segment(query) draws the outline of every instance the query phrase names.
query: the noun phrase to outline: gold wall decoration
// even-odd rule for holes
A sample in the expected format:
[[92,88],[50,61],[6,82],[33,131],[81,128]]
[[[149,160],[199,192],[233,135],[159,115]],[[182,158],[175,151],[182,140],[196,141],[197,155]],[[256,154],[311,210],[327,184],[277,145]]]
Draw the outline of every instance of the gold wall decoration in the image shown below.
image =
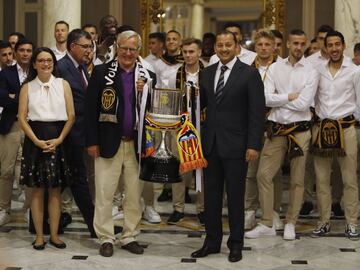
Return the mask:
[[276,29],[283,33],[285,32],[285,0],[264,0],[264,10],[262,15],[263,25],[264,28],[272,29]]
[[140,22],[141,28],[142,45],[141,54],[142,56],[146,56],[148,54],[148,50],[147,46],[148,42],[148,36],[150,32],[151,24],[160,24],[160,31],[162,31],[162,20],[164,12],[163,7],[163,0],[140,0],[141,2],[141,24]]

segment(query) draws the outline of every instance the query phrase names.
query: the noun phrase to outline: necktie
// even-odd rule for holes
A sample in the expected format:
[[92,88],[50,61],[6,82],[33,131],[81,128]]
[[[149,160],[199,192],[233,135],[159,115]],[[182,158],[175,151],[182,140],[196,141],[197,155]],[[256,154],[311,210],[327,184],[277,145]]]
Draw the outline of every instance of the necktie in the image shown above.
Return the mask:
[[83,74],[83,69],[81,65],[79,65],[78,68],[80,75],[79,73],[80,77],[83,87],[83,89],[86,90],[87,86],[87,82],[84,77]]
[[216,88],[215,95],[216,102],[219,103],[221,99],[221,95],[222,96],[225,84],[224,83],[224,74],[227,69],[227,66],[223,65],[221,68],[221,72],[219,78]]

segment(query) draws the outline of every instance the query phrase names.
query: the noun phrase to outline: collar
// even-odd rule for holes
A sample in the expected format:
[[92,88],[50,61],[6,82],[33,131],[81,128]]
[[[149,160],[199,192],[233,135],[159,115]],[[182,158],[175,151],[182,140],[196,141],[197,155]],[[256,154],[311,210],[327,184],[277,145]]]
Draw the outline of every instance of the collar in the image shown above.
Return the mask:
[[21,66],[17,63],[16,64],[16,65],[18,73],[22,72],[23,73],[27,74],[27,71],[29,70],[23,70]]
[[244,55],[250,54],[249,53],[250,51],[245,48],[244,47],[240,45],[240,54],[236,56],[240,57]]
[[[299,65],[304,66],[306,65],[306,61],[304,56],[302,56],[302,57],[297,63],[296,62],[294,66],[295,66]],[[288,57],[284,59],[285,63],[292,66],[291,62],[289,60],[289,55]]]
[[[231,71],[233,67],[237,60],[237,57],[234,57],[231,61],[224,65],[227,66],[228,70],[230,70]],[[223,65],[220,60],[218,64],[217,70],[220,70]]]
[[[343,55],[343,59],[340,69],[354,65],[355,65],[352,61],[352,59],[350,57]],[[324,63],[325,68],[328,69],[329,69],[329,64],[330,60],[327,60],[326,63]]]
[[79,64],[71,55],[69,52],[66,52],[66,53],[69,57],[73,63],[76,68],[78,68]]

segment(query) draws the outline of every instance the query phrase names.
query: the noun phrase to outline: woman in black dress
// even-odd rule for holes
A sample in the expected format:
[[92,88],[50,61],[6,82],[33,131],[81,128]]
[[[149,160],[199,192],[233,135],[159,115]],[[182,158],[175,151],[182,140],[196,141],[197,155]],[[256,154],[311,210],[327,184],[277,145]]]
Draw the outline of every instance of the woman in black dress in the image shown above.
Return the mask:
[[31,188],[31,208],[32,216],[36,233],[36,238],[33,244],[34,249],[41,250],[45,248],[45,243],[43,232],[44,204],[44,190],[48,189],[49,198],[48,201],[48,206],[50,230],[50,236],[49,243],[57,248],[65,248],[66,244],[59,239],[58,232],[61,204],[61,188],[67,185],[70,177],[70,172],[67,166],[65,154],[66,143],[65,139],[71,128],[75,119],[73,100],[71,90],[69,84],[64,80],[60,78],[56,78],[56,59],[54,53],[48,48],[43,47],[36,49],[31,59],[28,77],[20,92],[18,117],[20,124],[26,135],[23,148],[23,155],[21,165],[21,174],[20,178],[22,183]]

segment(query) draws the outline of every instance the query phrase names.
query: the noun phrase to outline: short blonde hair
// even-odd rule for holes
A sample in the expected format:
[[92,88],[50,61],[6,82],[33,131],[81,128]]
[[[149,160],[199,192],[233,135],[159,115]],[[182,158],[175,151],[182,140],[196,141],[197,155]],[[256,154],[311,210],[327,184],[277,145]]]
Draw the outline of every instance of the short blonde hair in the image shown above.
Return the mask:
[[264,38],[271,39],[269,40],[275,41],[275,37],[274,36],[270,31],[265,30],[261,30],[257,32],[254,38],[255,45],[260,38]]

